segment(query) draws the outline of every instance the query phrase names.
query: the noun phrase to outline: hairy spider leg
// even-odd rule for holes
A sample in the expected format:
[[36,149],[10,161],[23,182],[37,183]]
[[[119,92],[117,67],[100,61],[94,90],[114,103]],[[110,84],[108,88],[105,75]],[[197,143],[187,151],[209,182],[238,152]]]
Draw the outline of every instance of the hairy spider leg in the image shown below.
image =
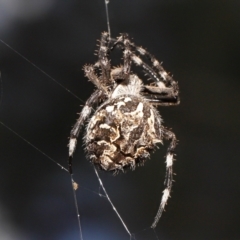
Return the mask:
[[103,91],[99,90],[96,90],[89,98],[86,102],[85,105],[82,110],[79,117],[76,122],[70,133],[70,138],[68,146],[69,148],[69,159],[68,163],[69,167],[69,173],[72,174],[72,162],[73,154],[76,148],[77,144],[77,139],[84,123],[88,118],[90,115],[92,111],[92,106],[100,101],[98,100],[104,98],[104,94]]
[[[156,81],[159,82],[161,82],[161,80],[156,72],[146,63],[142,61],[139,57],[134,54],[130,47],[130,46],[136,48],[133,42],[132,44],[129,39],[127,34],[125,33],[123,34],[122,34],[115,40],[114,41],[112,49],[116,46],[120,44],[123,46],[123,49],[128,49],[129,55],[129,56],[134,62],[137,66],[141,66],[150,76],[152,78]],[[164,87],[163,83],[162,84]]]
[[110,62],[108,58],[109,48],[109,35],[107,32],[103,32],[101,36],[100,44],[98,54],[98,62],[93,66],[96,67],[100,67],[101,69],[101,83],[105,85],[108,85],[112,83],[110,75],[111,67]]
[[163,127],[162,129],[163,135],[164,138],[171,141],[171,142],[167,150],[166,161],[166,174],[164,183],[165,187],[162,197],[160,205],[156,215],[154,221],[151,226],[151,228],[155,228],[164,210],[165,206],[167,203],[169,196],[170,198],[171,187],[172,189],[173,176],[173,172],[172,168],[173,164],[174,151],[177,143],[177,140],[175,134],[172,132]]
[[[159,63],[154,56],[141,47],[135,46],[135,44],[130,42],[127,34],[121,34],[121,36],[117,38],[114,43],[112,48],[119,44],[122,44],[124,49],[124,53],[127,52],[128,54],[128,58],[125,57],[124,58],[124,64],[130,64],[129,56],[134,63],[138,66],[142,67],[151,77],[151,78],[157,82],[158,87],[154,87],[148,86],[143,89],[143,92],[147,92],[152,94],[151,96],[147,95],[147,99],[153,104],[164,106],[177,105],[181,102],[178,97],[178,84],[170,77]],[[151,67],[132,52],[129,46],[134,47],[142,56],[146,55],[152,62],[154,67],[159,71],[159,75],[161,71],[161,74],[159,78],[157,71],[156,73],[152,67]],[[166,87],[162,80],[163,78],[164,82],[172,87]]]
[[130,43],[132,47],[138,51],[142,56],[146,56],[152,63],[154,69],[155,68],[158,72],[162,79],[166,84],[166,85],[170,85],[170,86],[174,87],[178,84],[177,83],[165,70],[159,62],[153,55],[143,48],[135,45],[134,43]]
[[106,94],[108,94],[108,90],[106,85],[103,83],[102,82],[100,78],[95,74],[94,67],[93,65],[86,65],[83,67],[84,73],[85,71],[85,76],[99,89],[103,91]]
[[125,34],[120,35],[122,36],[124,44],[123,58],[124,62],[123,67],[123,73],[125,76],[125,78],[128,78],[131,70],[131,66],[132,60],[131,55],[132,53],[130,49],[130,42],[128,38],[128,36],[129,35]]

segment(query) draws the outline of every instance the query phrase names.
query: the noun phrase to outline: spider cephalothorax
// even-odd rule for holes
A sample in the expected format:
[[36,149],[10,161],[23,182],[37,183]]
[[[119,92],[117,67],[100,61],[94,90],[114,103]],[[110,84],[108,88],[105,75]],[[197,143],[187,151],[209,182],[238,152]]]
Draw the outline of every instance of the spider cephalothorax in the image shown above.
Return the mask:
[[[104,32],[101,37],[98,55],[98,61],[93,65],[88,65],[84,66],[85,75],[94,83],[97,88],[87,101],[78,119],[71,132],[69,146],[69,170],[72,174],[72,156],[77,144],[77,138],[84,123],[91,115],[93,105],[99,105],[90,120],[86,128],[85,141],[86,151],[89,158],[93,163],[99,166],[104,170],[115,172],[127,168],[134,169],[136,165],[143,164],[150,155],[150,151],[154,149],[158,143],[162,143],[163,139],[167,139],[171,141],[170,145],[167,151],[166,162],[166,171],[165,188],[159,209],[152,226],[155,227],[163,211],[170,193],[172,185],[172,178],[173,152],[176,145],[176,137],[172,132],[163,127],[160,116],[156,108],[157,105],[164,106],[175,105],[179,104],[178,89],[178,85],[155,58],[143,48],[135,46],[129,39],[127,34],[121,34],[117,39],[110,39],[108,33]],[[123,65],[115,68],[111,67],[109,58],[111,52],[118,46],[123,52]],[[152,82],[147,85],[135,74],[131,70],[132,63],[142,68]],[[152,67],[135,54],[136,52],[144,57],[152,63]]]

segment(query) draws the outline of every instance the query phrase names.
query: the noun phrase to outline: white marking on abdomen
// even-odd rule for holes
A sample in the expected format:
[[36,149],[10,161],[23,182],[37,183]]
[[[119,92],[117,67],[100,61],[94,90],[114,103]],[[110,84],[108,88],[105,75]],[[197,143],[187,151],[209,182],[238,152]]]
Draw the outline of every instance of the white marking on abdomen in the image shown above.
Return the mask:
[[107,112],[112,112],[114,110],[114,106],[107,106],[106,109]]
[[104,123],[105,124],[100,124],[100,126],[98,127],[105,129],[110,129],[111,128],[108,124]]

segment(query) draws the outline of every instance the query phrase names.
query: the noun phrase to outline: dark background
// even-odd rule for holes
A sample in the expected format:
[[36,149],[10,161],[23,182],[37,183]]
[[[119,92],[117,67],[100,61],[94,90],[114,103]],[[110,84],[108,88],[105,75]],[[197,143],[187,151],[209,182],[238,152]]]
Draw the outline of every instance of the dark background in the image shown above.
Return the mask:
[[[171,71],[180,86],[181,105],[175,107],[159,108],[166,127],[172,128],[179,140],[177,148],[177,160],[174,165],[175,181],[169,203],[156,229],[156,233],[159,239],[240,239],[240,180],[239,176],[240,162],[239,94],[240,36],[240,1],[208,0],[197,1],[191,0],[145,0],[117,1],[112,0],[109,5],[112,36],[116,37],[120,32],[127,32],[133,38],[135,43],[146,48],[160,60],[167,71]],[[0,69],[2,77],[1,86],[0,120],[58,162],[67,167],[67,147],[69,132],[81,107],[94,89],[93,85],[84,77],[82,66],[87,63],[94,63],[97,58],[93,54],[101,32],[107,31],[104,0],[44,0],[28,1],[0,0],[0,38],[22,54],[79,97],[80,101],[0,42]],[[0,124],[0,239],[52,239],[57,240],[78,239],[78,227],[69,175],[35,149]],[[136,233],[136,240],[158,239],[150,228],[160,202],[165,170],[165,154],[168,142],[164,146],[160,148],[144,166],[114,177],[110,174],[101,172],[101,176],[112,200],[131,232]],[[129,239],[128,235],[107,201],[93,192],[98,192],[99,185],[91,164],[86,160],[83,149],[81,135],[74,159],[74,177],[80,186],[77,194],[82,224],[83,236],[84,240]]]

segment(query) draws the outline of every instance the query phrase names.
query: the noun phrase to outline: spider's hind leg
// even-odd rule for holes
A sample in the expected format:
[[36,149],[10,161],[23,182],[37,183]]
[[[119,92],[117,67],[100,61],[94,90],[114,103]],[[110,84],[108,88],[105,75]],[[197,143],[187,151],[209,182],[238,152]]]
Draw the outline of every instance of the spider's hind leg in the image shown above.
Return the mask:
[[171,187],[172,189],[173,175],[173,171],[172,171],[174,152],[177,142],[177,141],[176,137],[174,133],[170,131],[165,128],[162,128],[163,136],[166,139],[171,141],[167,151],[166,160],[166,173],[165,182],[164,180],[165,189],[164,189],[161,201],[158,211],[155,217],[154,221],[151,226],[151,228],[155,228],[161,216],[169,197],[170,197]]

